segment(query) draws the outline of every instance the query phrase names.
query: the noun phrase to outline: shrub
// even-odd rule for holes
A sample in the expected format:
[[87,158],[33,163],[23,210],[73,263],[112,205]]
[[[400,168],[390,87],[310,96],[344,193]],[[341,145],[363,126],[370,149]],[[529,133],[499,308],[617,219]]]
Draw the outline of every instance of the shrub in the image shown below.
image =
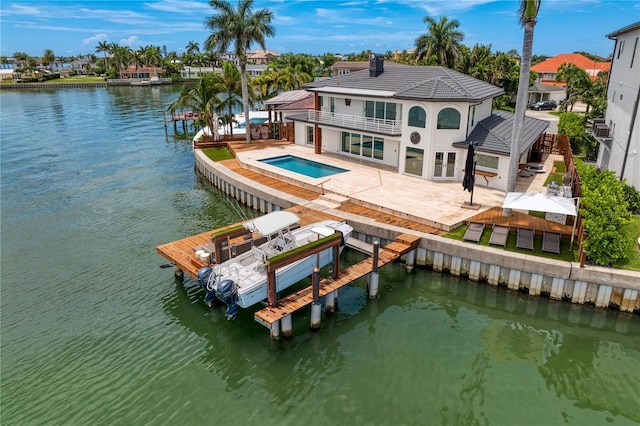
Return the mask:
[[624,197],[628,204],[628,209],[631,214],[636,215],[640,215],[640,192],[632,186],[627,184],[625,179],[623,185]]

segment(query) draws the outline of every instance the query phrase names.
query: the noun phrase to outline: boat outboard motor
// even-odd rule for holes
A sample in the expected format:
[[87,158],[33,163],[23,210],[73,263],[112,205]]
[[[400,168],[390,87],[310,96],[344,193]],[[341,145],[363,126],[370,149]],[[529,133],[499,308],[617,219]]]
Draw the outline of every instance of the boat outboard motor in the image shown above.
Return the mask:
[[218,298],[227,305],[227,308],[225,314],[228,320],[233,320],[237,316],[238,310],[238,306],[236,305],[237,297],[237,287],[234,281],[228,279],[221,282],[217,285],[216,294]]
[[205,266],[198,271],[198,283],[200,287],[206,290],[204,301],[210,308],[216,302],[215,287],[216,276],[211,266]]

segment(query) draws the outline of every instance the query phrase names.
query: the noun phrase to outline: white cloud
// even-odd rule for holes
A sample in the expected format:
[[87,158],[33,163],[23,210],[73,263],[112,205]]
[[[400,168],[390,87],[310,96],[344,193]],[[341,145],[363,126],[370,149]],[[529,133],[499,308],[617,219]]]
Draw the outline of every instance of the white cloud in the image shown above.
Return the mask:
[[107,35],[102,33],[100,33],[82,40],[83,45],[90,44],[94,44],[94,43],[99,41],[106,40],[107,39]]
[[120,40],[119,45],[124,46],[133,47],[136,45],[140,45],[142,44],[137,36],[129,36],[128,38]]

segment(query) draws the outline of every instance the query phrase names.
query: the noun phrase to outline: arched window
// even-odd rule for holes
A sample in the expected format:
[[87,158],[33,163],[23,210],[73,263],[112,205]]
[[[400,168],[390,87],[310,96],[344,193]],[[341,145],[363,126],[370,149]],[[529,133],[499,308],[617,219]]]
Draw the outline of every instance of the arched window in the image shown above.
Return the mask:
[[408,121],[408,125],[412,127],[417,127],[426,128],[426,112],[422,107],[418,106],[413,106],[415,107],[410,108],[409,112]]
[[460,113],[456,109],[452,108],[445,108],[439,112],[438,117],[437,125],[437,129],[460,129]]

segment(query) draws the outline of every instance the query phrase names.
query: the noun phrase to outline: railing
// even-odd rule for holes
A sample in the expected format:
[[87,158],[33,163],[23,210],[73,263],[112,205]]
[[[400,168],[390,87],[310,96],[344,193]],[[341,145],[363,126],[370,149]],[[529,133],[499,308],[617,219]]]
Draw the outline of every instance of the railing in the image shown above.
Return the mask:
[[401,135],[402,122],[399,120],[391,120],[349,115],[324,111],[308,110],[308,121],[320,124],[326,124],[349,129],[353,129],[396,136]]

